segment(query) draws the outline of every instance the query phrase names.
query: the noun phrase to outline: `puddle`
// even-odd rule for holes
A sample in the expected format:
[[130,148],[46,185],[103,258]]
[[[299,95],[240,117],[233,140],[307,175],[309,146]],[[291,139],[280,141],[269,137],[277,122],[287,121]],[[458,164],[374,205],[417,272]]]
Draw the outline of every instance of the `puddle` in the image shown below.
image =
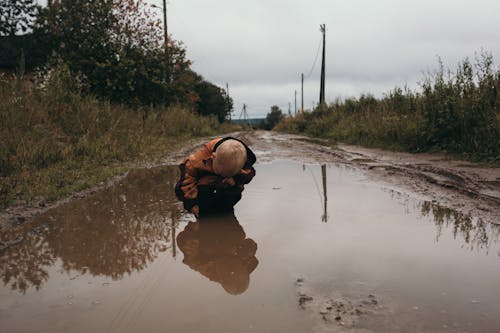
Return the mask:
[[500,228],[429,202],[420,201],[394,191],[385,190],[355,169],[344,165],[305,165],[289,160],[257,165],[257,176],[245,189],[242,200],[236,205],[235,214],[199,221],[184,213],[172,190],[178,172],[176,167],[162,167],[131,172],[121,183],[107,190],[49,211],[31,222],[0,233],[0,321],[4,332],[138,332],[187,331],[191,332],[364,331],[493,332],[500,326]]

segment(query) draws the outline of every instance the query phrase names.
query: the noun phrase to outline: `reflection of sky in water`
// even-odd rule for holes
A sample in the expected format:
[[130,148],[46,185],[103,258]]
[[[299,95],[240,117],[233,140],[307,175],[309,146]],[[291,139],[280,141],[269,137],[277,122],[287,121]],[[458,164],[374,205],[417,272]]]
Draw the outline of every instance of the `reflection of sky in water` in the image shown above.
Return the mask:
[[[472,250],[482,250],[485,254],[489,254],[491,250],[500,257],[500,245],[499,241],[500,229],[500,225],[493,224],[485,222],[481,219],[476,218],[439,205],[433,202],[412,199],[406,194],[393,190],[389,190],[391,198],[397,201],[405,207],[406,214],[417,212],[421,214],[422,218],[434,222],[436,229],[436,240],[438,242],[443,232],[450,232],[455,240],[462,243],[462,247]],[[318,195],[318,202],[321,202],[323,213],[321,218],[324,223],[328,220],[328,182],[326,174],[326,165],[309,165],[303,164],[302,169],[304,173],[310,175],[310,179],[314,186]],[[336,166],[336,168],[343,168],[354,171],[355,169],[349,166]]]
[[[133,171],[118,185],[90,197],[67,204],[47,212],[30,223],[5,232],[0,236],[3,246],[0,269],[4,285],[23,292],[31,286],[39,288],[49,277],[46,269],[60,259],[64,271],[76,271],[81,274],[102,275],[117,279],[145,268],[161,253],[168,250],[176,256],[176,250],[172,245],[172,224],[189,217],[184,214],[172,191],[178,172],[176,166]],[[451,233],[454,239],[470,250],[481,250],[488,255],[492,249],[495,255],[500,255],[498,251],[499,226],[493,225],[430,202],[410,199],[405,195],[395,191],[389,191],[391,198],[402,204],[407,212],[419,212],[425,221],[431,220],[436,226],[435,240],[439,241],[443,232]],[[293,193],[293,197],[311,199],[304,204],[317,203],[319,220],[324,222],[335,223],[334,211],[328,212],[328,192],[332,192],[329,200],[335,200],[336,188],[328,183],[326,165],[300,165],[301,173],[297,174],[310,187],[302,192]],[[288,173],[284,173],[285,181],[273,186],[271,181],[272,194],[287,190],[296,180],[287,181]],[[339,175],[352,173],[360,177],[355,170],[348,166],[334,166]],[[184,233],[193,234],[191,226],[186,225]],[[255,199],[266,201],[262,194]],[[185,259],[186,264],[199,271],[188,263],[191,259]],[[258,169],[264,169],[270,166],[262,165]],[[225,223],[219,223],[223,230]]]
[[[498,227],[429,202],[421,201],[395,191],[382,189],[352,167],[340,165],[304,165],[287,161],[277,161],[271,164],[257,165],[257,176],[245,189],[242,200],[236,205],[235,214],[215,221],[196,221],[182,210],[173,193],[173,188],[178,172],[177,167],[162,167],[131,172],[121,183],[107,190],[49,211],[32,221],[0,233],[0,275],[4,283],[0,290],[0,319],[6,319],[1,313],[14,313],[9,304],[24,303],[15,311],[21,316],[37,311],[28,305],[57,297],[64,288],[78,289],[81,296],[107,294],[94,285],[112,285],[115,289],[114,299],[147,288],[142,301],[143,316],[157,313],[152,307],[169,309],[169,316],[158,314],[148,320],[169,320],[171,327],[183,328],[189,320],[177,308],[200,311],[200,318],[208,318],[218,311],[232,313],[235,323],[243,316],[258,316],[264,330],[286,319],[291,330],[295,331],[307,324],[299,321],[292,287],[297,276],[305,276],[320,292],[329,293],[332,289],[345,293],[367,292],[382,292],[402,306],[437,308],[448,306],[456,321],[466,318],[477,324],[482,313],[493,313],[498,306],[500,285],[495,277],[500,275]],[[90,321],[98,326],[97,314],[88,311]],[[200,310],[197,304],[201,299],[212,306]],[[482,301],[472,309],[467,306],[476,297]],[[240,295],[228,300],[219,293]],[[213,331],[225,326],[211,322]],[[245,299],[244,305],[232,302],[240,298]],[[490,316],[484,327],[495,322]],[[109,311],[115,310],[110,300]],[[174,296],[176,301],[167,306]]]

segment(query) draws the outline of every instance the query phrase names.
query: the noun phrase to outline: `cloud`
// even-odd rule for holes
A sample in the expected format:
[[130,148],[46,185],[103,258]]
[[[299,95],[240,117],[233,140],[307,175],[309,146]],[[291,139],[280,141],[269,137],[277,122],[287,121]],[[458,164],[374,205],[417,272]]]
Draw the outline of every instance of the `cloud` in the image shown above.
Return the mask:
[[[246,103],[252,116],[266,113],[273,103],[288,108],[288,103],[293,101],[294,90],[300,90],[300,73],[308,73],[314,61],[320,39],[319,25],[325,23],[327,27],[326,72],[327,100],[370,92],[377,96],[396,86],[408,85],[415,88],[423,72],[436,67],[438,54],[447,66],[453,69],[463,57],[474,57],[474,53],[483,48],[500,57],[500,25],[497,15],[500,11],[500,2],[495,0],[478,0],[473,2],[465,0],[409,0],[405,1],[395,0],[292,0],[288,1],[268,0],[239,1],[229,0],[208,1],[203,0],[169,0],[169,30],[175,38],[185,41],[188,57],[194,61],[193,68],[209,80],[224,87],[227,81],[237,109]],[[305,104],[309,107],[318,94],[320,59],[318,59],[315,70],[306,83]],[[259,107],[250,108],[251,104]]]

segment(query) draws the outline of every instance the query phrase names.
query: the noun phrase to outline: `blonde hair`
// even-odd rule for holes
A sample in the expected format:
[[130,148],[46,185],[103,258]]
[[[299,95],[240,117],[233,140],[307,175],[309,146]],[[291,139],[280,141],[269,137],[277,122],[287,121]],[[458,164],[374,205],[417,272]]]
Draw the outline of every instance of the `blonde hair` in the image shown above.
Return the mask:
[[220,144],[216,151],[216,155],[215,162],[218,166],[220,171],[222,168],[224,172],[224,176],[232,176],[238,174],[240,170],[244,167],[247,159],[247,154],[246,149],[242,143],[236,140],[230,139],[225,141]]

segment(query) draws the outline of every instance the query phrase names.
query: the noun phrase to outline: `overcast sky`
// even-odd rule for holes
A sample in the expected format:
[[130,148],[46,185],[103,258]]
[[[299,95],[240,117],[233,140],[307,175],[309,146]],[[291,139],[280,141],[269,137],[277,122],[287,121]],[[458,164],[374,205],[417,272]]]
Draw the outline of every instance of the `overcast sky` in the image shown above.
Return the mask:
[[[224,88],[228,82],[230,94],[234,100],[234,116],[239,117],[244,102],[251,117],[264,117],[272,105],[278,105],[287,113],[289,102],[294,112],[294,91],[297,90],[297,104],[300,108],[300,73],[309,74],[316,56],[321,36],[319,24],[326,24],[326,101],[330,102],[339,97],[357,97],[363,93],[371,93],[378,97],[396,86],[415,88],[425,72],[437,68],[437,56],[441,57],[446,67],[455,69],[458,62],[466,57],[473,59],[482,48],[492,53],[496,64],[500,64],[500,0],[284,0],[168,0],[168,20],[169,32],[173,38],[183,41],[187,49],[188,58],[193,61],[193,69],[210,81]],[[304,105],[308,108],[319,101],[319,84],[321,57],[319,56],[314,69],[304,84]],[[162,0],[146,0],[161,6]]]
[[[500,0],[494,0],[290,0],[256,0],[250,1],[228,0],[168,0],[169,31],[174,39],[183,41],[187,49],[188,58],[193,61],[193,69],[211,81],[225,88],[226,81],[235,103],[235,114],[238,118],[244,102],[251,117],[265,116],[271,105],[279,105],[286,113],[289,101],[294,111],[294,91],[297,90],[297,103],[300,107],[300,73],[308,74],[314,62],[321,36],[319,25],[326,24],[326,101],[332,101],[337,97],[358,96],[362,93],[371,93],[377,96],[397,86],[416,87],[424,72],[436,68],[438,54],[447,67],[454,69],[459,61],[465,57],[474,58],[474,54],[483,48],[493,53],[496,65],[500,56]],[[314,70],[304,83],[304,104],[307,109],[319,100],[320,56]]]

